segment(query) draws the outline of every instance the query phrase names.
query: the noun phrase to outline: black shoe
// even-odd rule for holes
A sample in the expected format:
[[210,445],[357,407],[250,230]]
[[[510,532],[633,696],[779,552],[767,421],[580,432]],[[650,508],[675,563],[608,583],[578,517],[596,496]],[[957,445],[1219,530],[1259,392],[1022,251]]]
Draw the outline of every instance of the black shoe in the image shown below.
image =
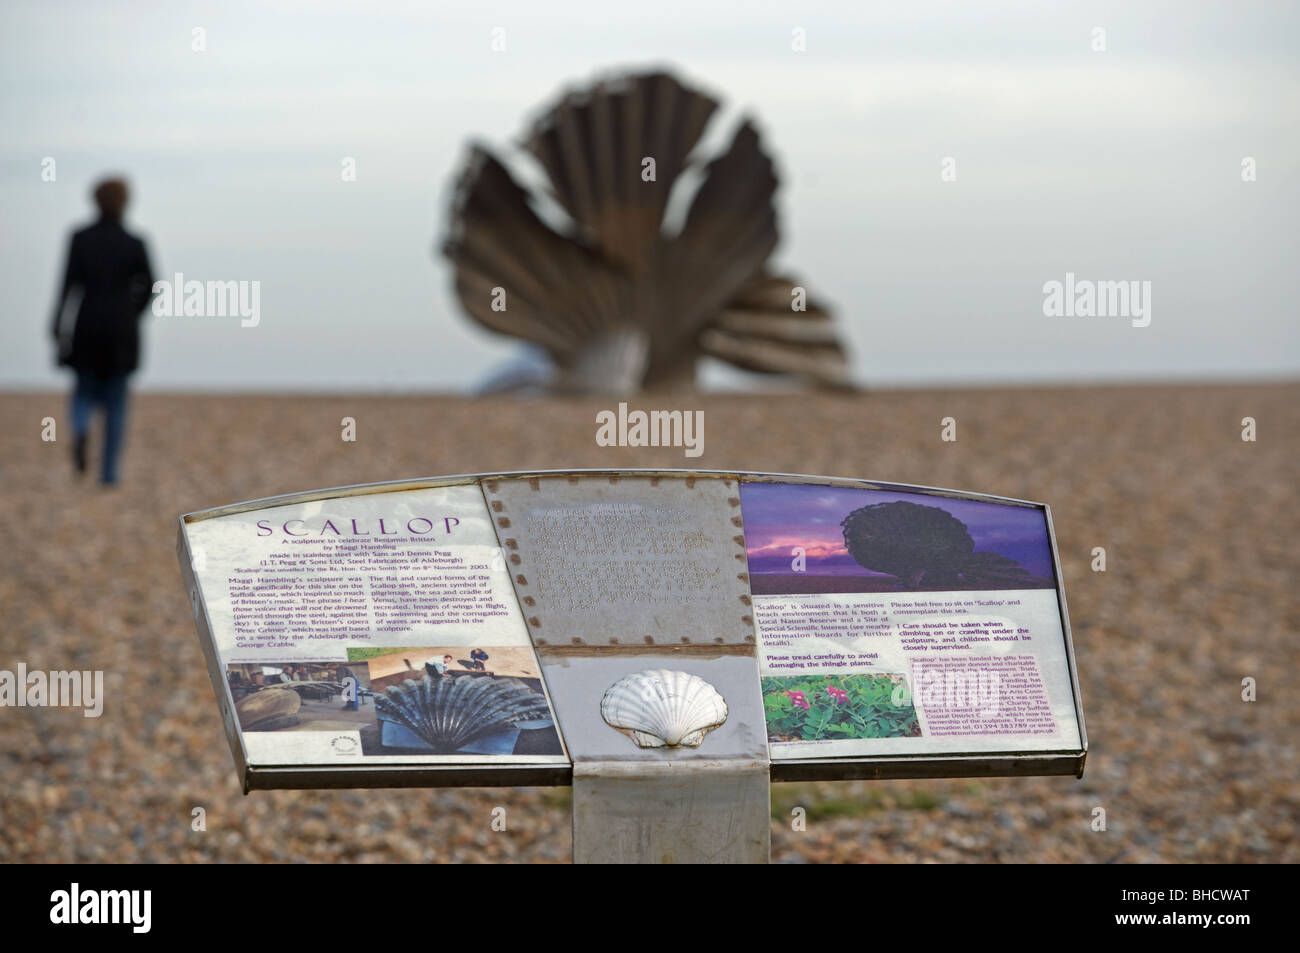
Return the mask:
[[78,474],[85,474],[87,467],[87,436],[83,434],[75,437],[73,448],[73,452],[74,466]]

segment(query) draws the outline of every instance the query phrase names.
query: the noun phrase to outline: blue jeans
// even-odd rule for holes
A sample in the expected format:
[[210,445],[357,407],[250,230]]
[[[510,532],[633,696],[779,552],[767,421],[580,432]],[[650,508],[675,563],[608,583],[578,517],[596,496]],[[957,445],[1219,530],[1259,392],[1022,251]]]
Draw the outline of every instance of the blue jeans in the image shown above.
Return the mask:
[[125,434],[127,395],[127,374],[102,375],[78,370],[72,400],[71,410],[74,430],[77,440],[84,440],[88,435],[94,410],[99,406],[103,407],[105,415],[105,437],[101,465],[101,481],[105,484],[115,484],[118,479],[118,462]]

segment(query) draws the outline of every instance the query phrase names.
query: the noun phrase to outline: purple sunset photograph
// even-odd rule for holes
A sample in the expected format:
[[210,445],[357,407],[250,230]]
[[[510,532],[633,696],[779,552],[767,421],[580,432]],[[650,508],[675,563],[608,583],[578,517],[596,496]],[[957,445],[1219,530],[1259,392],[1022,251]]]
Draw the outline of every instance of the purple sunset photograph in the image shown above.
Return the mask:
[[1040,510],[1030,507],[902,492],[784,483],[744,483],[741,496],[753,594],[978,590],[1052,588],[1056,585],[1045,518]]

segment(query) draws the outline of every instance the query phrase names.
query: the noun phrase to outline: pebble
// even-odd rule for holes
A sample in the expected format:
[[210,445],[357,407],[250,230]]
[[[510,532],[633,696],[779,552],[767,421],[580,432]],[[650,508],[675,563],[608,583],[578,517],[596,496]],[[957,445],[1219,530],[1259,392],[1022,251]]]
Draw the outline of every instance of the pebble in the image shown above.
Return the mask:
[[[428,475],[529,468],[700,467],[830,474],[967,489],[1050,503],[1058,537],[1091,749],[1085,782],[1065,777],[809,784],[810,797],[860,801],[861,812],[809,817],[806,831],[792,831],[788,812],[772,819],[773,859],[779,862],[1300,862],[1294,674],[1299,668],[1300,511],[1294,494],[1300,431],[1300,386],[1283,384],[888,392],[762,396],[676,394],[635,398],[634,407],[694,407],[705,411],[705,455],[690,460],[673,448],[601,448],[594,441],[594,415],[610,401],[381,397],[135,396],[121,488],[107,491],[72,477],[64,394],[0,393],[0,511],[6,515],[6,543],[0,550],[0,666],[104,669],[108,698],[100,720],[66,710],[0,710],[0,862],[228,862],[567,862],[572,847],[567,800],[548,789],[240,792],[176,562],[176,517],[187,511],[292,491]],[[957,418],[959,441],[940,442],[940,419]],[[39,440],[44,416],[58,419],[60,441]],[[1240,441],[1240,419],[1258,420],[1258,442]],[[494,806],[507,807],[510,830],[491,831]],[[357,420],[357,442],[338,439],[343,416]],[[1241,701],[1244,677],[1257,679],[1257,702]],[[1089,569],[1096,546],[1107,548],[1107,571]],[[206,809],[206,830],[191,829],[194,806]],[[1107,830],[1093,830],[1094,807],[1106,810]]]

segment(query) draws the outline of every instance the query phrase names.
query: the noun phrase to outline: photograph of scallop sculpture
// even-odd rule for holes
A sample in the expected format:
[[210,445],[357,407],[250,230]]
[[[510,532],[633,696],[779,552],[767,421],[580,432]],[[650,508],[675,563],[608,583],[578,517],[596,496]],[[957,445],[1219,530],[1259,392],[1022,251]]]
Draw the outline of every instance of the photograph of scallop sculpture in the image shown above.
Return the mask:
[[534,655],[529,646],[461,646],[349,648],[348,663],[366,663],[378,730],[378,745],[365,754],[400,755],[562,755],[563,750]]

